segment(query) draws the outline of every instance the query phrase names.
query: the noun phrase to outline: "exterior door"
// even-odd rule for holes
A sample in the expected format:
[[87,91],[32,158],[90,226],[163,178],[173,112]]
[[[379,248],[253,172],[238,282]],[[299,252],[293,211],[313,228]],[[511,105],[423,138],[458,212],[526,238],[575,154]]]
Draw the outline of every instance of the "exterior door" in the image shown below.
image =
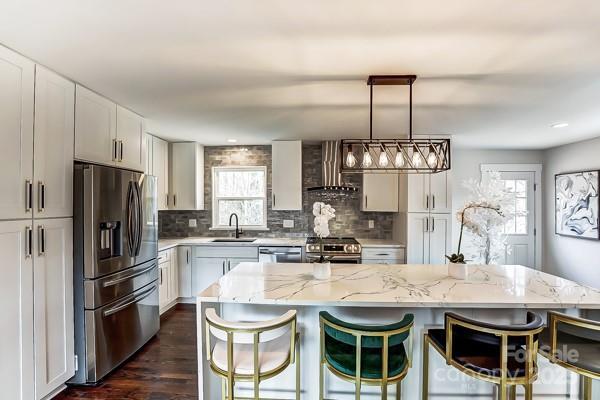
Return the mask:
[[39,220],[35,222],[33,234],[34,239],[33,256],[35,265],[34,274],[34,323],[36,399],[41,399],[53,392],[74,375],[74,334],[72,240],[72,229],[73,223],[72,218]]
[[69,217],[73,216],[72,200],[74,144],[74,119],[75,87],[73,83],[42,67],[36,66],[35,102],[34,179],[34,213],[36,218]]
[[0,45],[0,129],[2,140],[0,147],[0,159],[3,163],[0,169],[0,219],[16,219],[31,218],[32,214],[33,141],[34,95],[34,63],[5,48]]
[[34,361],[33,312],[34,308],[33,299],[33,262],[29,250],[30,246],[28,238],[31,227],[31,221],[7,221],[0,223],[0,254],[2,254],[2,279],[0,279],[0,291],[2,298],[0,305],[0,325],[2,329],[0,344],[0,384],[3,399],[30,400],[34,398]]

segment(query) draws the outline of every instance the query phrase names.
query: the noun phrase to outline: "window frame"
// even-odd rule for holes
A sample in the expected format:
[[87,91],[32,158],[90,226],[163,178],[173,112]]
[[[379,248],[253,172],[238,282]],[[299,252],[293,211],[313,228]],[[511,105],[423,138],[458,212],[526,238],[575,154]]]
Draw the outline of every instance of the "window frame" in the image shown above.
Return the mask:
[[[234,230],[236,226],[222,225],[219,224],[219,200],[263,200],[263,225],[247,225],[239,224],[239,227],[248,230],[267,230],[267,211],[268,185],[267,166],[214,166],[212,169],[212,225],[211,229],[220,230]],[[221,197],[217,196],[218,190],[218,181],[217,176],[220,171],[237,172],[260,171],[264,173],[264,192],[263,196]]]

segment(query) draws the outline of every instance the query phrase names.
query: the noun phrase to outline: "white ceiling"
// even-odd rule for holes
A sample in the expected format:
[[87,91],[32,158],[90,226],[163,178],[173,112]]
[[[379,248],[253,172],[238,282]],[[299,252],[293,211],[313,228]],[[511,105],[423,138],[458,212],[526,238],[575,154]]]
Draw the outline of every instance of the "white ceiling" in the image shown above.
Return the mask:
[[[194,140],[207,144],[223,144],[231,137],[244,144],[264,143],[273,139],[298,138],[309,140],[368,137],[368,89],[364,81],[369,74],[415,73],[420,77],[415,84],[415,134],[452,134],[461,147],[512,148],[544,148],[600,135],[600,3],[596,0],[512,0],[427,0],[411,1],[389,0],[212,0],[3,0],[0,9],[0,42],[150,118],[149,131],[169,139]],[[374,131],[377,137],[394,137],[407,132],[406,87],[378,87],[375,91]],[[569,128],[550,129],[552,122],[569,121]]]

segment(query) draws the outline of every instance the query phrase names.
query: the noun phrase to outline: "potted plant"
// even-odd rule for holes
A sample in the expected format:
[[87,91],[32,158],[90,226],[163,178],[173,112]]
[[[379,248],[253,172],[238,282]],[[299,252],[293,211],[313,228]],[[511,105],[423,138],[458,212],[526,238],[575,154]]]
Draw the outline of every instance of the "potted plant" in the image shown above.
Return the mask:
[[313,204],[314,226],[314,232],[319,239],[320,256],[318,262],[313,264],[313,274],[316,279],[328,279],[331,274],[331,268],[329,260],[324,257],[323,250],[323,238],[330,236],[329,225],[329,221],[335,217],[335,209],[329,205],[322,202],[316,202]]

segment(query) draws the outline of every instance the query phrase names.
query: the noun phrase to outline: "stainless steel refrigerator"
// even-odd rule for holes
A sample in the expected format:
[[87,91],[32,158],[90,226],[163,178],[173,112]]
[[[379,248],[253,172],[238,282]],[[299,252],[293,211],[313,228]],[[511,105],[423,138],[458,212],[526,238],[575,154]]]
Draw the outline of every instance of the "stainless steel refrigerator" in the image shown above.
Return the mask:
[[158,244],[156,182],[156,177],[121,169],[90,164],[76,163],[74,170],[74,264],[75,350],[77,357],[77,373],[68,383],[75,384],[95,384],[139,349],[159,331],[159,320],[157,248]]

